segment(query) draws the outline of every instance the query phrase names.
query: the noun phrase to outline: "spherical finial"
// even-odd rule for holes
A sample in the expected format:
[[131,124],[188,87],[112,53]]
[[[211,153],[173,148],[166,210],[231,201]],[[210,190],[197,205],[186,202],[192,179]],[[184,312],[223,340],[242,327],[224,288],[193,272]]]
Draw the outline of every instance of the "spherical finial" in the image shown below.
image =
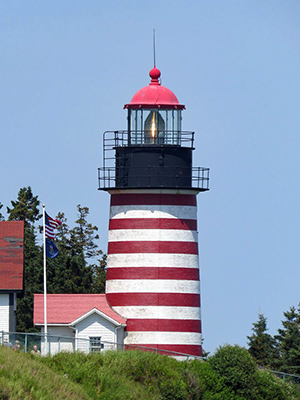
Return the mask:
[[154,66],[149,73],[149,75],[151,78],[150,86],[151,85],[160,85],[159,80],[159,79],[161,75],[161,73],[159,69],[158,69]]
[[159,69],[155,67],[151,69],[149,73],[149,75],[151,78],[152,79],[158,80],[158,79],[161,75],[161,73]]

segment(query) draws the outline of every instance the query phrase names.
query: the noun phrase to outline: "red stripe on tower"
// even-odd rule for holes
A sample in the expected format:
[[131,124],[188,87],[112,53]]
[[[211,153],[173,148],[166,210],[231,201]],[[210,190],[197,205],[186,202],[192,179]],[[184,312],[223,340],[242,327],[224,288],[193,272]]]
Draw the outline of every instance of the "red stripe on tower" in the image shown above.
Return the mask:
[[116,267],[114,268],[109,268],[107,272],[106,278],[107,280],[128,279],[171,279],[178,280],[176,279],[189,280],[199,280],[199,270],[196,268],[188,268],[156,267]]
[[199,320],[191,320],[169,319],[143,319],[145,320],[137,319],[127,319],[127,328],[131,331],[162,331],[169,332],[167,331],[175,332],[179,330],[182,332],[196,332],[201,333],[201,324]]
[[197,231],[197,220],[181,219],[159,218],[143,218],[137,219],[139,218],[129,219],[125,218],[123,219],[111,219],[109,225],[109,230],[128,229],[163,229],[186,230]]
[[[200,307],[200,298],[199,293],[194,294],[188,293],[165,293],[161,292],[157,293],[146,292],[138,293],[134,292],[118,293],[113,293],[109,292],[109,286],[107,286],[107,298],[109,302],[112,307],[123,306],[154,306],[189,307]],[[150,282],[154,285],[156,283]]]
[[167,241],[119,241],[117,242],[109,242],[108,247],[108,254],[129,253],[168,253],[175,254],[173,253],[186,254],[198,254],[198,248],[197,243],[189,242],[183,242],[175,241],[177,242]]

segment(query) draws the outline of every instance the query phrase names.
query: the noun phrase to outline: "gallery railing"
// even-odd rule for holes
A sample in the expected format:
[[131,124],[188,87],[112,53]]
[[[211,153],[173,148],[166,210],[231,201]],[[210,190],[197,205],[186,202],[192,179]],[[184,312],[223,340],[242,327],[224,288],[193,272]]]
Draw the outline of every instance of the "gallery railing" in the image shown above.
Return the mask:
[[145,136],[145,131],[133,131],[120,130],[116,131],[105,131],[103,134],[103,167],[111,167],[115,159],[115,149],[119,147],[132,147],[155,146],[170,146],[190,148],[194,149],[194,132],[188,131],[164,131],[163,136],[149,137]]
[[186,167],[172,167],[164,166],[164,168],[157,166],[140,167],[134,174],[134,176],[131,181],[126,178],[126,167],[104,167],[98,168],[98,189],[128,188],[151,188],[155,187],[162,188],[199,189],[197,190],[202,191],[209,190],[209,168],[197,167],[188,168]]

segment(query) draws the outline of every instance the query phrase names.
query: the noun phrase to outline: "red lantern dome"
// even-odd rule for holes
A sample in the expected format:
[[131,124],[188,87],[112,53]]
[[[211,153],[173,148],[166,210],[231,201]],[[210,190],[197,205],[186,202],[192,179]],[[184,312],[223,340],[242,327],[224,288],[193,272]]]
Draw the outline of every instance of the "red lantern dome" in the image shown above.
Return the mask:
[[184,105],[180,104],[176,96],[172,91],[165,87],[160,84],[159,79],[161,75],[160,70],[155,67],[148,73],[151,79],[151,81],[149,85],[137,91],[133,97],[130,103],[125,105],[124,108],[134,109],[141,108],[153,108],[176,109],[185,109]]

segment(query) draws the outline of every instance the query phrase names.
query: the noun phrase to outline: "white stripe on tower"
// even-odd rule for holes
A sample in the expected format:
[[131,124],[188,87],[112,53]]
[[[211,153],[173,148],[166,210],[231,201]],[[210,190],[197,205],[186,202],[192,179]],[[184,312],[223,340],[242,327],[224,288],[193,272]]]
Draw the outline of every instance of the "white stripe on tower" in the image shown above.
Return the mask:
[[127,319],[127,337],[124,344],[137,345],[197,355],[201,355],[201,334],[200,293],[198,259],[196,191],[177,194],[169,194],[163,191],[159,194],[146,189],[144,193],[112,193],[111,198],[106,292],[107,298],[113,309]]
[[169,267],[171,264],[173,267],[188,268],[198,268],[198,255],[190,254],[192,255],[184,254],[185,255],[176,254],[148,253],[147,259],[144,258],[143,254],[112,254],[108,255],[108,263],[111,268],[116,267],[114,268],[131,267],[129,268],[138,267]]
[[122,315],[126,313],[126,318],[135,318],[137,314],[142,318],[149,320],[152,320],[159,317],[161,324],[165,320],[199,320],[201,315],[199,307],[187,307],[154,306],[146,306],[148,307],[140,306],[118,306],[114,307],[115,311]]
[[184,242],[197,241],[197,231],[183,230],[161,229],[120,229],[118,230],[109,230],[109,242],[122,241],[148,241],[150,240],[155,241],[180,241]]
[[138,218],[136,219],[145,218],[164,218],[191,219],[195,219],[195,207],[185,206],[167,206],[169,205],[158,206],[155,208],[151,205],[146,205],[141,209],[140,205],[132,205],[130,206],[111,206],[111,218],[121,219],[126,218]]
[[107,291],[110,293],[123,293],[125,292],[134,293],[194,293],[199,294],[199,282],[195,280],[180,280],[176,279],[172,280],[156,279],[155,283],[150,279],[130,279],[126,280],[122,279],[116,280],[109,280],[107,283]]

